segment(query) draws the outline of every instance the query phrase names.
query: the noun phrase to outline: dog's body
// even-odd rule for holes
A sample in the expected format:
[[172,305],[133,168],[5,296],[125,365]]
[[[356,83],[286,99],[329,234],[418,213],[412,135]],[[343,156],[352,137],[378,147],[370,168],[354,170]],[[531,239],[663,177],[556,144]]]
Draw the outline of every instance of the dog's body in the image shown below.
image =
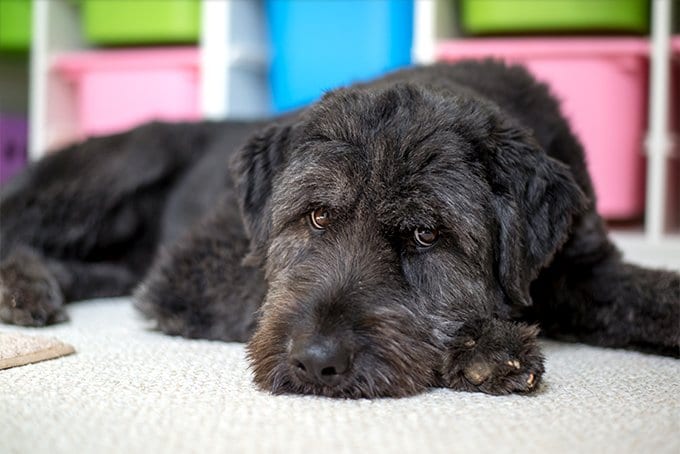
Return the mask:
[[536,322],[547,335],[606,346],[634,348],[677,356],[680,343],[680,275],[623,264],[594,208],[594,195],[581,148],[545,86],[534,81],[523,69],[488,61],[418,68],[398,72],[377,81],[331,92],[315,105],[270,124],[254,122],[183,125],[152,124],[119,136],[94,139],[42,159],[2,190],[0,318],[11,323],[38,325],[64,320],[62,301],[129,293],[146,274],[135,295],[138,307],[168,334],[247,342],[256,383],[267,390],[353,397],[410,395],[432,386],[497,393],[535,390],[544,368],[536,340]]

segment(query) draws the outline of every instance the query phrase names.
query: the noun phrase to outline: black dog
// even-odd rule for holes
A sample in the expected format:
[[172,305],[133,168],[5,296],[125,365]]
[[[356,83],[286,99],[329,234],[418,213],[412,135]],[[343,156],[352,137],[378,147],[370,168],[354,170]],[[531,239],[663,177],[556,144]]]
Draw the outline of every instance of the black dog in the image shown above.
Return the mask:
[[581,148],[545,86],[532,79],[524,69],[487,61],[409,69],[370,83],[331,92],[313,106],[279,119],[276,123],[151,124],[122,135],[93,139],[42,159],[4,188],[0,199],[2,247],[0,317],[11,324],[41,325],[64,320],[63,301],[128,293],[146,276],[136,292],[137,306],[167,334],[249,342],[248,351],[257,385],[276,393],[308,393],[347,397],[404,396],[435,386],[497,394],[534,391],[541,378],[544,362],[536,342],[537,322],[548,336],[606,346],[631,348],[678,356],[680,340],[680,275],[623,264],[594,208],[594,196]]

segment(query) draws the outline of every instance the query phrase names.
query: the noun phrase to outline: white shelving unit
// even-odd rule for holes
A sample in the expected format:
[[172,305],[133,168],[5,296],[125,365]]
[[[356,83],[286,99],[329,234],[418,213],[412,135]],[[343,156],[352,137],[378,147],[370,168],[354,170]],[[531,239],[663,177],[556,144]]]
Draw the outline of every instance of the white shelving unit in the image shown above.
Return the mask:
[[[249,117],[266,114],[269,104],[268,86],[266,78],[267,54],[262,0],[236,1],[203,0],[202,8],[201,63],[201,107],[206,118]],[[667,178],[671,165],[678,166],[678,143],[673,156],[673,142],[667,127],[668,122],[671,15],[672,0],[651,0],[653,5],[650,41],[651,53],[649,128],[645,149],[648,165],[645,221],[642,227],[633,231],[614,231],[613,236],[626,255],[633,256],[639,261],[665,265],[680,269],[680,234],[677,226],[669,230],[670,212],[680,207],[668,207],[669,189]],[[48,150],[73,138],[74,125],[73,96],[68,85],[58,79],[51,70],[52,61],[59,54],[88,48],[81,37],[78,9],[66,0],[33,0],[34,15],[33,22],[34,36],[31,55],[30,88],[30,157],[35,160]],[[461,34],[455,29],[453,1],[415,0],[414,60],[420,64],[434,61],[436,45],[442,39],[454,39]]]
[[267,32],[265,27],[264,6],[261,0],[241,1],[224,1],[204,0],[202,10],[201,65],[201,104],[204,117],[210,119],[218,119],[228,117],[261,117],[269,113],[271,104],[267,74],[268,63]]
[[671,99],[670,79],[671,69],[671,57],[670,46],[672,11],[673,5],[671,0],[652,0],[649,94],[648,127],[645,149],[647,161],[646,207],[643,233],[614,232],[614,238],[625,254],[639,261],[646,261],[653,264],[662,263],[671,268],[680,269],[680,234],[677,230],[678,226],[670,226],[671,214],[680,210],[680,206],[672,206],[669,202],[680,203],[680,198],[670,192],[680,190],[676,182],[668,181],[671,166],[680,167],[680,145],[669,128],[669,115],[671,103],[680,104],[678,99]]
[[40,158],[45,152],[73,140],[76,127],[72,88],[64,81],[56,77],[52,69],[52,63],[56,56],[63,53],[85,49],[86,47],[81,35],[77,9],[73,4],[62,0],[52,1],[33,0],[33,5],[31,57],[29,112],[29,157],[33,160]]
[[[207,118],[244,117],[264,116],[269,110],[267,72],[266,32],[263,17],[264,13],[262,1],[234,1],[202,0],[202,18],[200,42],[201,57],[200,104],[203,115]],[[47,151],[71,142],[76,136],[74,98],[71,86],[59,77],[51,68],[57,55],[88,49],[81,32],[80,11],[76,3],[64,0],[33,0],[33,38],[31,52],[30,128],[29,153],[31,159],[37,159]]]

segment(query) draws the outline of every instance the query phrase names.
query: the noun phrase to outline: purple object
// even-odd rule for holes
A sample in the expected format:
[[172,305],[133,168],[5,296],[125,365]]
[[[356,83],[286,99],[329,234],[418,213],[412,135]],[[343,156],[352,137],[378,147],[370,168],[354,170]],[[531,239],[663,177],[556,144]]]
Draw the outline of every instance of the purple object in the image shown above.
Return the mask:
[[3,184],[22,169],[26,165],[27,159],[27,150],[28,128],[27,122],[25,118],[0,114],[0,184]]

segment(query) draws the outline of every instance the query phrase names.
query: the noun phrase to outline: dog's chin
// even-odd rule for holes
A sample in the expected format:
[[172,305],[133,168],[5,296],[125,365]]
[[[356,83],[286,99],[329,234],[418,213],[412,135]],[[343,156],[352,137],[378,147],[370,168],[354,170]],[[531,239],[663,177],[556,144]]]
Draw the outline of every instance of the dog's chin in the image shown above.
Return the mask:
[[299,394],[351,399],[391,397],[406,397],[420,393],[437,384],[433,365],[425,363],[417,364],[409,362],[406,353],[398,360],[391,363],[386,359],[391,357],[380,355],[380,351],[374,352],[363,351],[356,356],[351,369],[332,386],[323,385],[306,380],[290,362],[286,351],[282,349],[268,350],[273,346],[269,342],[262,344],[255,338],[247,345],[247,352],[255,384],[262,390],[277,394]]
[[295,322],[296,312],[279,310],[272,314],[265,314],[247,345],[247,353],[255,384],[261,389],[276,394],[308,394],[339,398],[405,397],[420,393],[437,384],[436,373],[441,363],[441,348],[432,341],[430,325],[424,321],[420,323],[409,323],[413,316],[409,311],[392,308],[382,308],[369,313],[364,313],[353,327],[351,342],[354,351],[347,371],[336,377],[333,387],[326,385],[301,373],[299,366],[291,362],[290,353],[293,344],[291,340],[299,336]]
[[335,398],[355,399],[366,398],[395,397],[405,397],[421,393],[432,385],[420,377],[405,375],[404,371],[398,372],[390,371],[377,361],[367,359],[367,363],[373,362],[374,368],[356,367],[345,376],[340,379],[336,385],[328,386],[310,382],[298,376],[297,372],[288,362],[285,354],[281,353],[264,362],[269,365],[252,363],[255,384],[261,389],[278,395],[289,394],[314,395]]

